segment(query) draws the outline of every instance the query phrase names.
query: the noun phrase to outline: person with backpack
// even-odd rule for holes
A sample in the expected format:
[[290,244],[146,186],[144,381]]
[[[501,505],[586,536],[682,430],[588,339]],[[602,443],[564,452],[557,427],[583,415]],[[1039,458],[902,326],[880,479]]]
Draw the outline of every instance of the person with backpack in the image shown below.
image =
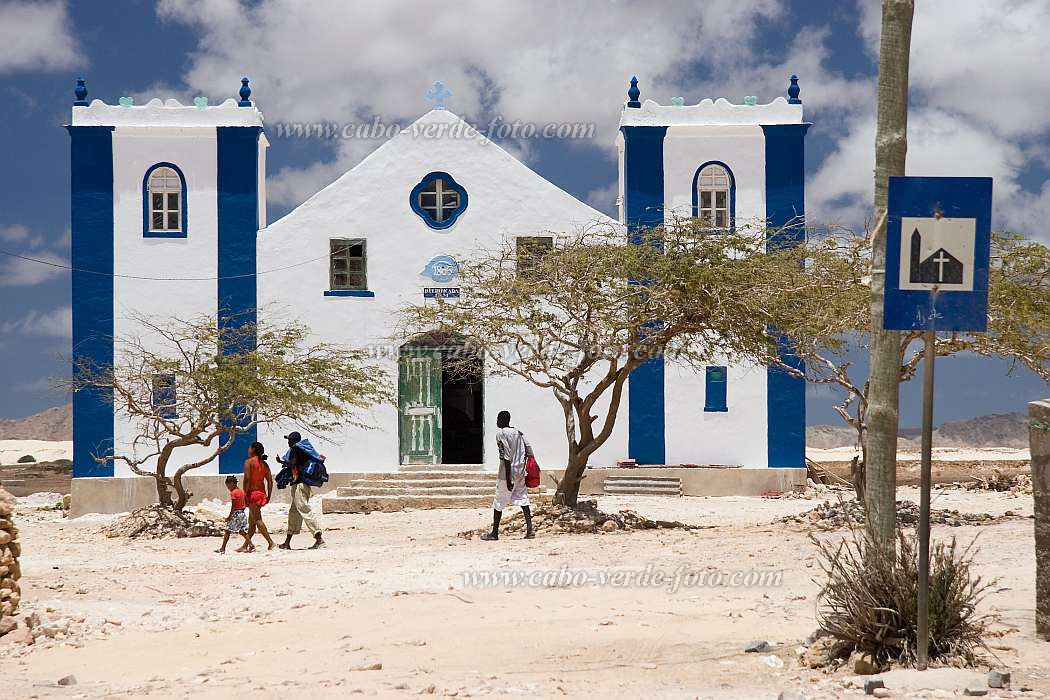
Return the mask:
[[304,523],[316,541],[309,549],[315,549],[325,546],[321,527],[309,503],[313,487],[321,485],[329,479],[324,466],[324,456],[319,454],[315,448],[297,432],[292,432],[284,437],[288,441],[289,449],[278,461],[284,466],[276,479],[278,488],[291,487],[291,500],[288,517],[288,527],[285,541],[278,548],[290,550],[292,536],[300,533]]
[[534,459],[532,449],[522,432],[510,425],[511,415],[507,410],[498,412],[496,440],[500,463],[496,486],[496,494],[493,504],[493,523],[491,532],[482,534],[480,539],[487,541],[495,541],[499,539],[498,531],[503,509],[509,505],[513,505],[521,507],[526,523],[525,539],[533,539],[535,535],[526,482],[526,462],[529,457]]

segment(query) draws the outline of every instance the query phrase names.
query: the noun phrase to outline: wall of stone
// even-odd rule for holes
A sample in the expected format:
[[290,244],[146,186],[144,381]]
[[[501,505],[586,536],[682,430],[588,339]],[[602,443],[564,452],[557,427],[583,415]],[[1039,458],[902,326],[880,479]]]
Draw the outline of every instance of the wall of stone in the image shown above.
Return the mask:
[[13,522],[15,499],[8,492],[0,487],[0,636],[13,630],[16,622],[14,616],[20,601],[20,590],[18,582],[21,575],[18,560],[21,552],[17,537],[18,531]]

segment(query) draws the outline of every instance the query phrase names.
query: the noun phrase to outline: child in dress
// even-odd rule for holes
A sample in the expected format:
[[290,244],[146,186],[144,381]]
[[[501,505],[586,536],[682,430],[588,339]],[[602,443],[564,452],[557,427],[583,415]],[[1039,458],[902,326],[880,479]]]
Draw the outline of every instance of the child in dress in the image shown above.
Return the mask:
[[239,532],[246,541],[240,552],[251,545],[247,537],[248,522],[246,512],[245,494],[238,486],[238,482],[235,476],[231,475],[226,477],[225,484],[230,493],[231,501],[231,509],[227,519],[227,525],[221,546],[216,552],[220,554],[225,554],[226,547],[231,534]]

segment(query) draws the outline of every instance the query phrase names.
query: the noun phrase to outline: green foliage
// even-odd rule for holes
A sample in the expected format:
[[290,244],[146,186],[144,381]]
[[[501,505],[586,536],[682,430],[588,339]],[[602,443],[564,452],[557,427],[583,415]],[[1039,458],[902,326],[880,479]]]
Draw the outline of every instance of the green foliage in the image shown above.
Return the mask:
[[[845,646],[845,654],[854,650],[871,654],[879,664],[891,661],[907,664],[915,662],[917,649],[918,544],[916,534],[898,529],[895,547],[889,548],[877,544],[869,526],[852,531],[851,538],[836,542],[813,539],[819,550],[820,564],[826,578],[819,596],[818,618],[821,628]],[[985,582],[972,569],[975,550],[972,544],[962,549],[953,537],[948,543],[936,542],[931,545],[929,579],[929,659],[960,659],[973,665],[978,659],[990,618],[978,612],[979,605],[994,582]]]
[[[113,403],[116,412],[136,426],[135,438],[129,450],[95,455],[98,462],[122,461],[136,474],[156,477],[161,503],[168,506],[168,485],[179,493],[178,510],[188,497],[181,485],[182,474],[210,462],[228,449],[236,436],[262,424],[288,424],[307,434],[319,434],[342,426],[369,427],[360,414],[372,405],[393,400],[384,368],[369,360],[364,350],[311,341],[309,331],[301,322],[269,327],[235,320],[220,326],[214,317],[158,320],[136,314],[133,319],[140,333],[115,339],[114,367],[96,366],[75,357],[71,391],[96,391]],[[172,481],[165,475],[168,463],[176,449],[192,445],[205,448],[197,460],[181,464]],[[174,394],[155,395],[158,376],[174,377]]]
[[478,250],[461,259],[459,275],[461,291],[459,300],[426,302],[407,306],[401,316],[401,335],[406,338],[429,332],[457,333],[485,359],[487,373],[517,376],[552,391],[563,409],[568,447],[566,475],[558,495],[571,505],[588,456],[604,443],[612,431],[625,380],[636,367],[661,354],[680,364],[699,366],[733,357],[735,361],[769,363],[777,356],[778,332],[823,347],[843,347],[835,307],[826,301],[841,292],[840,276],[856,273],[833,240],[794,248],[766,248],[769,231],[741,226],[731,231],[714,231],[697,219],[682,219],[643,233],[631,246],[622,228],[600,225],[556,237],[554,248],[518,259],[518,247],[509,241],[493,250]]

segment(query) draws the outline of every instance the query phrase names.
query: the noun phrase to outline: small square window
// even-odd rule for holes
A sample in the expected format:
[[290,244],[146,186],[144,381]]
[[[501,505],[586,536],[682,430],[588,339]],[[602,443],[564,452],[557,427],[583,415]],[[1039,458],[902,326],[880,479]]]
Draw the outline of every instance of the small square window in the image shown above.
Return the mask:
[[536,261],[547,252],[553,249],[553,237],[545,236],[537,237],[517,237],[516,242],[516,270],[518,275],[526,279],[530,279],[535,276]]
[[367,268],[366,241],[362,239],[330,239],[330,290],[367,290]]

